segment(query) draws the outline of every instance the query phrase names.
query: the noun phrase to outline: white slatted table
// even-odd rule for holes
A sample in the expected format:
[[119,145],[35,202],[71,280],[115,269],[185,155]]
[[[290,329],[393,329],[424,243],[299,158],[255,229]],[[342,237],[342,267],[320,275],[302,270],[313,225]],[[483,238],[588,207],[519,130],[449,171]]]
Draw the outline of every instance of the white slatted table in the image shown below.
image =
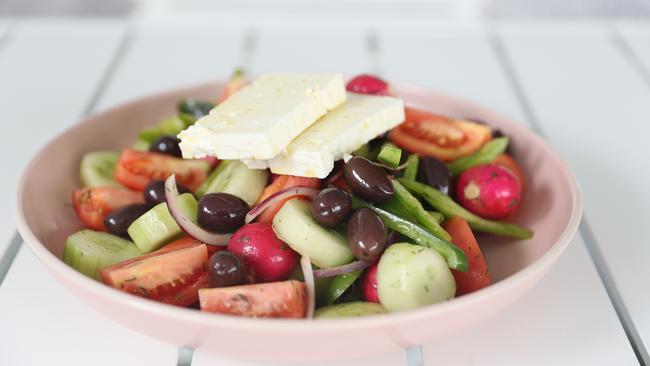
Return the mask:
[[[650,336],[650,299],[641,279],[648,278],[648,236],[643,230],[650,194],[642,188],[650,184],[642,148],[650,117],[650,26],[643,24],[592,24],[577,26],[562,24],[498,24],[494,27],[392,25],[382,28],[273,25],[255,28],[216,25],[204,20],[197,22],[48,22],[36,21],[0,22],[0,105],[6,124],[12,123],[12,142],[0,145],[7,173],[1,187],[6,201],[11,200],[21,168],[45,141],[87,112],[102,109],[141,94],[188,83],[227,77],[233,68],[244,65],[252,73],[277,70],[360,72],[380,72],[390,80],[408,81],[464,97],[499,110],[544,133],[573,168],[583,186],[588,231],[584,241],[580,234],[548,276],[520,301],[496,317],[456,336],[404,352],[334,365],[416,365],[422,356],[425,365],[446,364],[476,365],[561,364],[638,365],[633,346],[641,358],[648,354],[642,341]],[[0,254],[11,267],[0,288],[0,365],[64,364],[69,365],[110,365],[171,364],[253,366],[263,364],[212,357],[199,347],[191,357],[179,357],[178,347],[139,335],[99,315],[62,289],[41,267],[27,248],[21,248],[15,260],[7,246],[14,231],[10,204],[0,206]],[[603,276],[624,324],[620,321],[598,273]]]

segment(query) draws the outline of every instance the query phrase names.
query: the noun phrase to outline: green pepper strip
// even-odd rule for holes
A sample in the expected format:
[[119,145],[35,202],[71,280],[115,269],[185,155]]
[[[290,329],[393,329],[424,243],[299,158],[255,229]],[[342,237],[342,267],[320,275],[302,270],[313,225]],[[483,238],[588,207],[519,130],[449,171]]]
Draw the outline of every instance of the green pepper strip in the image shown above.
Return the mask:
[[447,241],[451,241],[451,237],[440,225],[423,207],[419,200],[415,197],[401,184],[395,180],[391,180],[394,188],[394,196],[417,220],[417,222],[430,232],[430,233],[439,238]]
[[442,213],[447,218],[457,216],[466,220],[473,229],[484,232],[524,239],[530,239],[533,235],[532,231],[507,222],[487,220],[480,217],[468,211],[455,202],[450,197],[431,187],[418,182],[403,179],[399,179],[400,184],[401,182],[408,190],[427,201],[430,205]]
[[356,281],[363,271],[364,270],[356,271],[339,275],[333,278],[329,285],[329,289],[325,303],[327,305],[331,305],[346,292],[347,289]]
[[407,167],[405,168],[404,175],[404,179],[412,180],[416,180],[417,173],[419,164],[419,156],[415,154],[411,154],[407,159]]
[[434,249],[444,257],[447,263],[450,268],[464,272],[468,271],[468,261],[466,256],[463,251],[448,241],[436,237],[420,226],[372,205],[365,201],[353,195],[352,199],[354,208],[368,208],[374,211],[382,220],[387,227],[398,232],[411,239],[417,244]]
[[472,167],[483,164],[487,164],[493,161],[500,155],[504,153],[508,145],[509,139],[506,137],[500,137],[494,139],[487,143],[478,151],[471,155],[457,159],[448,164],[448,166],[453,176],[457,176],[464,171]]
[[402,153],[402,150],[390,143],[385,143],[382,147],[377,157],[377,160],[393,168],[399,167]]

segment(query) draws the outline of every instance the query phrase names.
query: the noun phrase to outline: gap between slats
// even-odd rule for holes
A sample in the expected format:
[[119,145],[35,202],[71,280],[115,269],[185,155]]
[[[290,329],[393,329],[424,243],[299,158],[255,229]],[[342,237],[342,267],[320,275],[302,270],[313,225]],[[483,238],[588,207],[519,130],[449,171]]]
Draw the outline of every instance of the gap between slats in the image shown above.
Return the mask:
[[[638,361],[642,365],[649,364],[648,352],[643,343],[624,303],[619,291],[600,250],[596,240],[590,228],[586,214],[583,214],[582,221],[579,227],[579,232],[585,243],[588,252],[594,264],[612,305]],[[498,59],[518,100],[522,107],[527,118],[530,122],[533,130],[542,136],[546,136],[540,125],[540,121],[536,115],[512,64],[511,60],[503,43],[494,29],[486,28],[492,48]],[[638,72],[640,63],[633,60],[632,53],[628,46],[626,53],[619,43],[618,48]],[[612,41],[617,42],[614,36]],[[624,41],[619,37],[620,42]]]

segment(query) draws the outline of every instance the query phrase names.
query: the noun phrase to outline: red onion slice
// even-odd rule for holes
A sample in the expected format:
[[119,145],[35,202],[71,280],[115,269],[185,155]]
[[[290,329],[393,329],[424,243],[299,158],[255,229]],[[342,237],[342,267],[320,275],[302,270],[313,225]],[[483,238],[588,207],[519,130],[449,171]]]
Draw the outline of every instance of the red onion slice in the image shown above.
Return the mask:
[[308,256],[302,256],[300,262],[305,282],[307,294],[307,307],[306,318],[311,319],[313,318],[315,309],[315,282],[314,275],[312,267],[310,260]]
[[171,174],[165,181],[165,194],[169,211],[171,215],[181,228],[191,236],[200,241],[206,244],[220,246],[224,246],[228,245],[231,234],[217,234],[206,231],[190,220],[182,211],[179,206],[178,201],[179,194],[177,189],[175,175]]
[[386,169],[392,171],[399,171],[405,169],[409,164],[410,163],[406,162],[396,167],[392,167],[383,163],[374,161],[370,161],[372,164],[378,167]]
[[296,196],[304,196],[312,198],[316,196],[319,192],[319,190],[311,187],[296,186],[284,189],[277,192],[267,198],[258,205],[249,211],[245,218],[245,223],[247,224],[251,222],[266,209],[283,200],[289,198]]
[[314,270],[313,274],[315,278],[321,278],[332,277],[343,274],[354,272],[359,270],[363,270],[371,265],[371,263],[363,261],[356,261],[348,264],[337,267],[322,269]]

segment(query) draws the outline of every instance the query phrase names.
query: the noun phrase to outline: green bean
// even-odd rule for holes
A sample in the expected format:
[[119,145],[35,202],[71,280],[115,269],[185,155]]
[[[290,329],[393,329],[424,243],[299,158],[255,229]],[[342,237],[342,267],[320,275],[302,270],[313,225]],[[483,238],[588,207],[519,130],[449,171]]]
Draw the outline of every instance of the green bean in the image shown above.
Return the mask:
[[474,166],[490,163],[500,155],[504,153],[508,145],[509,138],[505,137],[498,137],[487,143],[478,151],[471,155],[457,159],[448,164],[448,166],[453,176],[457,176],[464,171]]
[[417,220],[417,222],[430,232],[430,233],[439,238],[447,241],[451,241],[451,236],[440,226],[439,222],[426,212],[419,200],[415,197],[401,184],[395,180],[391,180],[394,188],[394,196]]
[[407,159],[407,166],[404,172],[404,179],[415,180],[417,175],[419,163],[419,156],[415,154],[411,154]]
[[445,219],[444,214],[443,216],[440,212],[434,211],[427,211],[427,215],[428,214],[438,223],[442,223]]
[[387,227],[411,239],[417,244],[434,249],[442,255],[450,268],[465,272],[468,270],[468,261],[466,256],[463,251],[448,241],[436,237],[420,226],[375,206],[353,195],[352,199],[354,208],[358,208],[363,207],[372,209],[382,220]]
[[510,223],[501,221],[495,221],[484,219],[468,211],[454,201],[450,197],[431,187],[421,183],[400,178],[399,182],[403,184],[408,190],[425,200],[433,207],[439,211],[447,218],[457,216],[466,220],[472,228],[478,231],[486,232],[505,236],[509,236],[522,239],[530,239],[533,235],[532,231]]

